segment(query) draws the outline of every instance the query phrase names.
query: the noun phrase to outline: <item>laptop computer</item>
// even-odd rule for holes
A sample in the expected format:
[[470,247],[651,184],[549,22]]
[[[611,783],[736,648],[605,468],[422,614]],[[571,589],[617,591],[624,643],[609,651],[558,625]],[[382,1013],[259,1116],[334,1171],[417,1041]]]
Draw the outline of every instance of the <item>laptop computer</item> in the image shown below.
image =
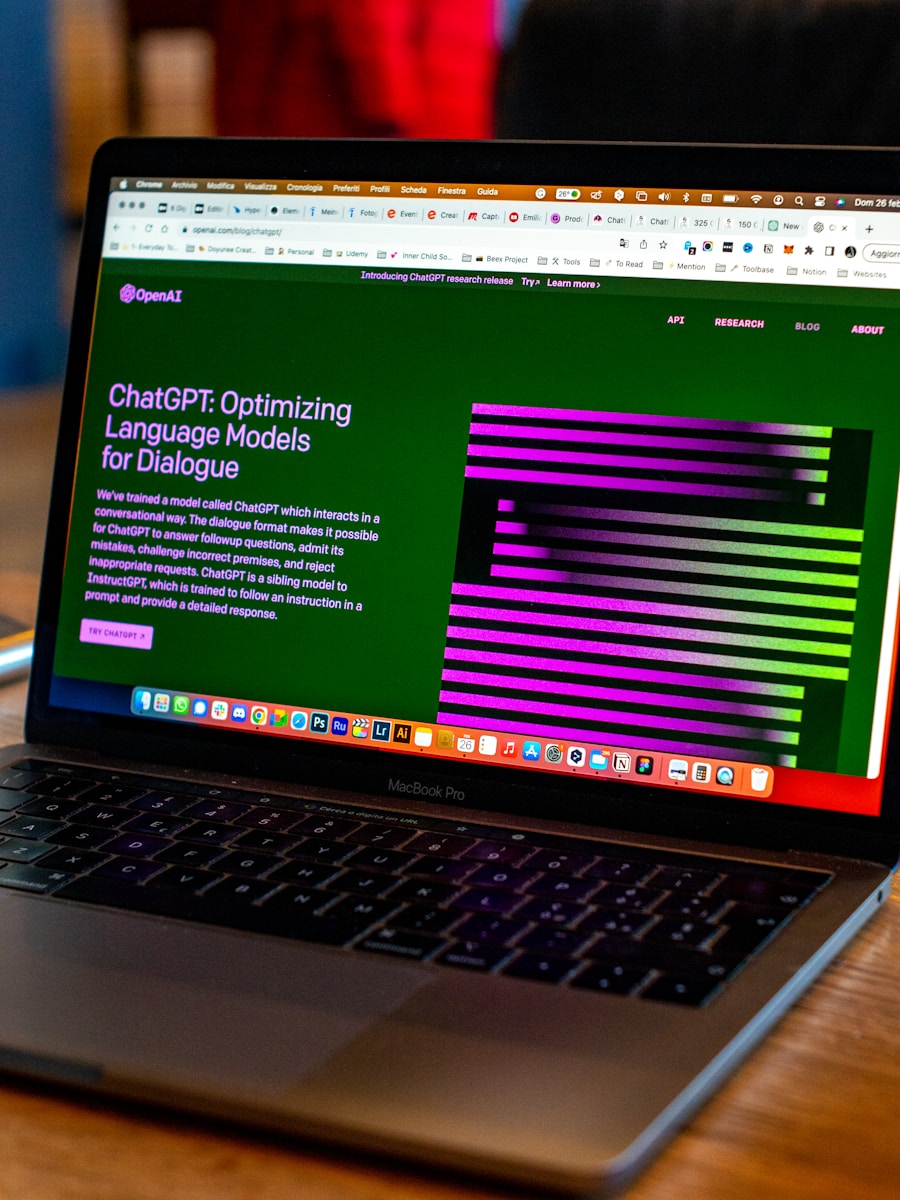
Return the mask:
[[5,751],[0,772],[3,1068],[430,1164],[568,1192],[604,1192],[626,1183],[722,1081],[887,897],[898,851],[897,740],[892,716],[900,575],[895,367],[900,160],[895,152],[745,147],[151,140],[109,142],[94,161],[77,286],[24,744]]

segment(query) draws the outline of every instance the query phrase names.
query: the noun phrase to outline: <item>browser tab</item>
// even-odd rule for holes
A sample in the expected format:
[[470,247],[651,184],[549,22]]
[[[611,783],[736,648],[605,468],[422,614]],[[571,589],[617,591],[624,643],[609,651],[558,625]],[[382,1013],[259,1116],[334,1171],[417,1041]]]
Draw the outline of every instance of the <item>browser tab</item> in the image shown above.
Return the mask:
[[341,221],[344,206],[325,200],[317,204],[308,205],[307,212],[309,219],[316,221]]
[[576,229],[583,230],[588,228],[590,223],[590,214],[584,210],[565,210],[561,212],[552,212],[549,219],[552,224],[564,229]]
[[520,224],[524,227],[532,228],[537,227],[545,227],[547,223],[548,217],[547,207],[543,205],[525,205],[515,210],[518,214]]
[[421,223],[423,219],[423,210],[421,206],[402,203],[387,209],[387,215],[389,219],[399,224],[414,224]]

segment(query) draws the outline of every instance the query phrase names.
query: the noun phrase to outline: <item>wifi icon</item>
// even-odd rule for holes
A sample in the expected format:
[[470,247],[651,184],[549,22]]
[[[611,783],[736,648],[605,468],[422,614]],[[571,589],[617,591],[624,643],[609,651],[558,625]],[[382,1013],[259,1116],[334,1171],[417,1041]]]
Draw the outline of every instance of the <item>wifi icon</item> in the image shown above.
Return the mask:
[[759,194],[755,194],[750,196],[751,200],[754,204],[758,204],[762,200],[762,196]]

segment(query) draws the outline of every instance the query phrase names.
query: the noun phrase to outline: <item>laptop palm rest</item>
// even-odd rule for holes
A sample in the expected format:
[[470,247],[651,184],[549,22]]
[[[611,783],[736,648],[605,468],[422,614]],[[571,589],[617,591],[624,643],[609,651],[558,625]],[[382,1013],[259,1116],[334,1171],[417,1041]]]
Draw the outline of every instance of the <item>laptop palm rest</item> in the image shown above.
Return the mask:
[[4,892],[0,893],[0,977],[5,1017],[2,1042],[16,1053],[38,1051],[53,1058],[102,1068],[108,1074],[139,1075],[149,1083],[188,1087],[203,1079],[212,1089],[268,1094],[292,1087],[425,984],[430,976],[420,969],[356,955],[333,954],[297,944],[62,904],[47,904],[36,898]]

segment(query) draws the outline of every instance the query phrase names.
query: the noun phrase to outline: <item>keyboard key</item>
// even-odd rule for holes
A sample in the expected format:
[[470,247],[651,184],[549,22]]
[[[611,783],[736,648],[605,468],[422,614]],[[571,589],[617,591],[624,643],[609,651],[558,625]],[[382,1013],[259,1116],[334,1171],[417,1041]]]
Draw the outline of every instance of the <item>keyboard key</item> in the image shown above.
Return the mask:
[[274,831],[282,831],[298,824],[296,812],[257,807],[253,807],[247,812],[235,819],[238,825]]
[[43,772],[22,768],[13,765],[0,769],[0,788],[18,791],[23,791],[47,777]]
[[205,800],[193,804],[184,809],[182,815],[188,818],[201,822],[224,822],[237,821],[248,812],[248,805],[232,801],[213,801]]
[[112,783],[104,783],[88,788],[80,793],[80,798],[87,803],[94,803],[107,806],[125,806],[147,790],[139,787]]
[[248,904],[255,902],[272,891],[276,885],[269,881],[236,877],[228,877],[212,885],[204,894],[212,900],[223,900],[240,902]]
[[409,904],[391,917],[391,925],[404,929],[443,934],[450,930],[460,918],[460,913],[424,904]]
[[477,940],[465,940],[454,942],[436,957],[436,961],[452,966],[473,970],[490,971],[510,955],[510,951],[504,947]]
[[299,840],[296,836],[270,832],[259,829],[253,829],[235,838],[233,844],[237,847],[253,851],[258,850],[278,855],[283,855],[296,846]]
[[426,958],[445,943],[443,938],[392,926],[384,926],[360,941],[356,948],[372,952],[390,955],[414,961]]
[[653,911],[662,916],[689,918],[699,920],[711,920],[725,908],[729,902],[723,899],[719,899],[697,895],[688,895],[675,893],[665,898]]
[[241,790],[203,783],[188,781],[179,781],[177,786],[181,790],[196,798],[216,802],[232,800],[242,801],[246,799],[246,793]]
[[275,870],[269,878],[282,883],[291,883],[306,887],[319,887],[335,876],[339,869],[333,865],[323,863],[289,862]]
[[536,871],[506,866],[486,865],[476,869],[473,874],[469,876],[468,883],[477,886],[497,887],[506,890],[520,890],[535,879]]
[[587,944],[593,935],[589,931],[569,930],[552,926],[537,926],[524,935],[518,943],[518,947],[522,949],[555,953],[563,955],[575,955]]
[[[381,896],[392,889],[398,882],[396,877],[380,873],[353,869],[346,869],[332,879],[328,887],[333,890],[361,895]],[[395,906],[397,901],[393,897]]]
[[108,853],[136,858],[148,858],[170,847],[171,842],[167,839],[144,834],[129,833],[118,836],[107,843],[105,848]]
[[779,879],[753,878],[742,876],[733,876],[722,881],[710,894],[716,898],[733,900],[761,906],[777,906],[787,908],[796,908],[805,903],[818,890],[814,884],[804,885]]
[[595,897],[596,901],[605,907],[624,909],[635,912],[650,912],[656,904],[667,894],[660,890],[648,887],[633,886],[627,887],[620,884],[607,884]]
[[680,893],[698,894],[705,891],[720,878],[716,872],[690,868],[685,868],[673,865],[668,865],[660,868],[653,876],[651,882],[653,887],[662,888]]
[[642,993],[643,998],[661,1000],[694,1006],[700,1006],[720,985],[717,980],[672,974],[665,974],[653,981]]
[[293,832],[306,836],[327,839],[343,837],[359,827],[360,823],[358,820],[325,816],[318,814],[301,819],[294,827]]
[[23,838],[5,837],[0,837],[0,861],[13,862],[31,862],[45,854],[53,848],[50,844],[41,841]]
[[122,831],[142,833],[168,838],[172,837],[185,827],[188,822],[182,818],[169,815],[158,815],[151,813],[146,813],[127,821],[122,827]]
[[[724,932],[714,943],[712,948],[716,954],[745,957],[753,953],[779,929],[794,914],[788,909],[776,910],[761,908],[756,910],[756,915],[752,915],[745,910],[735,914],[726,913],[720,924],[725,927]],[[734,924],[728,924],[733,917]]]
[[507,893],[492,889],[465,888],[451,903],[452,907],[469,911],[485,912],[499,914],[510,912],[521,904],[522,897],[514,893]]
[[548,874],[535,880],[527,886],[526,890],[533,895],[543,896],[564,899],[579,902],[586,900],[602,886],[597,881],[588,879],[577,879],[561,875]]
[[79,810],[77,817],[77,824],[101,828],[116,829],[133,815],[128,809],[113,806],[93,805],[88,805]]
[[205,846],[175,842],[158,854],[159,861],[170,864],[194,868],[204,868],[223,856],[223,850],[217,846]]
[[52,795],[61,798],[71,798],[78,797],[95,786],[90,780],[54,775],[48,775],[29,785],[26,790],[37,795],[48,796]]
[[618,963],[642,968],[647,971],[652,969],[708,978],[721,981],[733,973],[744,957],[740,953],[731,955],[719,953],[716,946],[709,951],[657,944],[612,935],[607,937],[603,936],[584,950],[583,956],[591,960]]
[[690,946],[696,948],[704,945],[721,932],[721,927],[709,922],[673,919],[665,918],[656,923],[644,934],[643,941],[648,942]]
[[60,821],[23,815],[19,815],[3,823],[0,832],[5,837],[18,837],[44,840],[63,827]]
[[163,870],[163,864],[150,861],[145,861],[121,857],[115,857],[95,868],[94,875],[122,882],[127,882],[136,885],[149,879]]
[[564,957],[546,956],[534,953],[520,953],[502,968],[502,973],[513,977],[557,983],[573,972],[578,965],[577,960]]
[[630,936],[638,936],[654,919],[653,915],[603,908],[599,908],[587,914],[577,927],[580,932],[602,931],[606,933]]
[[409,851],[428,856],[433,855],[444,856],[452,858],[461,854],[476,844],[476,839],[457,835],[424,832],[418,834],[406,847]]
[[533,847],[497,841],[484,840],[477,843],[462,854],[462,858],[485,862],[515,864],[528,855]]
[[258,877],[264,875],[276,867],[285,865],[284,860],[275,855],[265,854],[255,854],[242,850],[234,850],[224,855],[216,861],[217,870],[227,874],[233,874],[249,877]]
[[374,870],[392,874],[398,874],[406,869],[415,859],[415,855],[399,851],[366,846],[358,849],[346,861],[345,865],[349,867]]
[[459,883],[471,875],[476,868],[473,863],[437,857],[423,857],[413,864],[409,870],[410,875],[432,878],[449,883]]
[[538,922],[542,924],[572,924],[585,914],[586,910],[584,906],[568,901],[538,898],[532,898],[516,914],[519,918]]
[[193,798],[179,793],[173,793],[155,789],[141,794],[129,804],[130,808],[139,810],[179,815],[192,803]]
[[153,878],[152,883],[153,888],[166,888],[185,893],[194,893],[220,879],[221,875],[216,871],[188,867],[172,866],[167,868]]
[[183,840],[214,845],[224,845],[233,839],[237,835],[234,827],[224,824],[209,822],[197,822],[181,832],[180,836]]
[[[70,800],[53,797],[32,798],[22,806],[20,811],[24,814],[60,821],[66,820],[82,806],[81,800]],[[13,795],[20,795],[24,798],[29,794],[25,793],[9,793]],[[0,795],[0,811],[3,807],[1,794]]]
[[[0,812],[10,812],[20,809],[25,810],[30,803],[41,804],[41,800],[35,800],[29,792],[0,788]],[[58,803],[70,803],[65,801],[58,801]],[[39,810],[38,815],[41,815]]]
[[273,894],[265,903],[267,908],[289,909],[299,912],[316,912],[334,901],[334,893],[327,892],[314,887],[286,887]]
[[496,943],[507,944],[511,943],[528,927],[528,923],[504,918],[478,914],[474,914],[465,918],[456,931],[456,936],[470,940],[475,939],[491,941]]
[[544,871],[565,873],[574,875],[593,865],[597,860],[597,856],[566,851],[562,852],[545,849],[537,851],[528,858],[523,865]]
[[648,977],[648,972],[645,968],[624,965],[612,962],[595,962],[585,967],[569,982],[573,987],[622,995],[629,995]]
[[64,872],[23,863],[0,863],[0,886],[40,893],[46,892],[72,879],[72,875]]
[[454,885],[435,881],[414,879],[407,879],[391,893],[391,898],[400,902],[409,902],[436,905],[445,903],[460,890]]
[[74,824],[65,827],[56,833],[52,834],[48,840],[55,845],[84,849],[96,849],[109,840],[113,833],[110,829],[83,826],[79,824]]
[[384,922],[397,907],[396,903],[389,899],[385,900],[354,895],[343,896],[334,906],[327,911],[332,919],[347,919],[353,921],[366,920],[368,924]]
[[639,883],[650,875],[655,869],[655,864],[648,861],[606,857],[586,869],[585,874],[592,878],[622,883]]
[[718,924],[733,930],[763,930],[770,932],[789,919],[793,914],[791,910],[784,907],[758,905],[747,903],[736,903],[721,916]]
[[55,848],[49,853],[37,860],[40,866],[49,869],[64,871],[75,875],[92,869],[104,861],[107,856],[95,851],[88,850],[66,849]]
[[362,845],[392,848],[398,848],[403,846],[412,838],[415,831],[407,828],[388,826],[369,825],[361,825],[357,830],[346,835],[348,841]]
[[340,864],[351,855],[354,849],[353,845],[338,841],[324,841],[314,838],[307,838],[291,851],[291,856],[309,861],[323,862],[335,865]]

